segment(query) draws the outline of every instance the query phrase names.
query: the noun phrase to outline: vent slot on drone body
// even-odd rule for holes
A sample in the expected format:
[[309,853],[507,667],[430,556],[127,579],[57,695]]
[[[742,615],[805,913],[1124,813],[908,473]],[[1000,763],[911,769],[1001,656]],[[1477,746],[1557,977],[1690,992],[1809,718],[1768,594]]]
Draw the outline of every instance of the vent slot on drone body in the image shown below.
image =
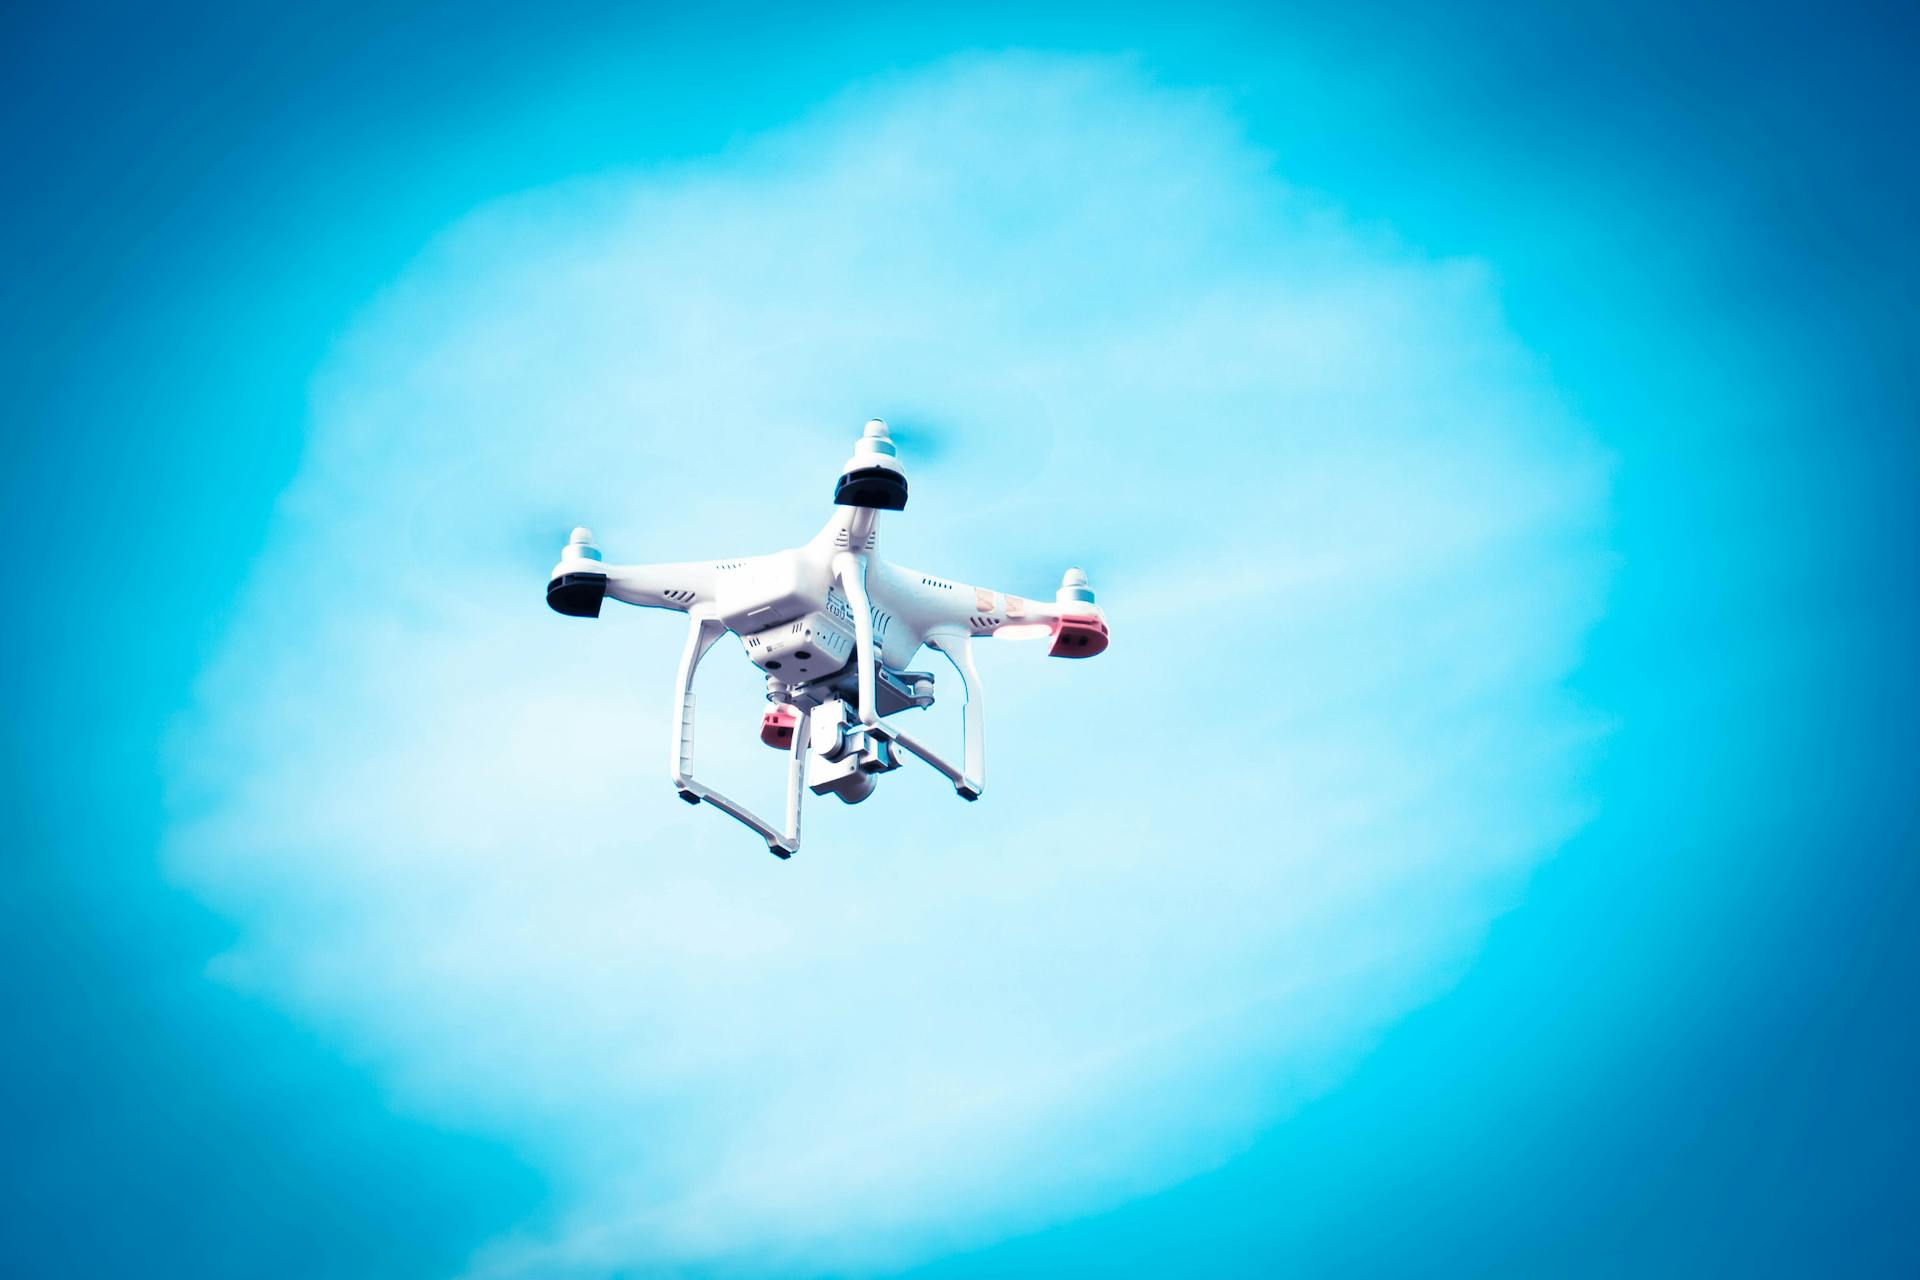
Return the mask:
[[695,593],[689,590],[681,589],[666,589],[660,593],[666,598],[680,604],[689,604],[695,599]]

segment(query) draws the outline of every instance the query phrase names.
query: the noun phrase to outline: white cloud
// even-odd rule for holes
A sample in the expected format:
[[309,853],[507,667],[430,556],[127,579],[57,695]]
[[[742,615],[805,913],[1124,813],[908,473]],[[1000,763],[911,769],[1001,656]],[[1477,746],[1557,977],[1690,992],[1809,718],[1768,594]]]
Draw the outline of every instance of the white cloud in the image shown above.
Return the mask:
[[[505,1136],[551,1173],[566,1208],[553,1228],[488,1247],[478,1273],[541,1276],[708,1259],[750,1271],[887,1266],[1108,1205],[1213,1166],[1333,1079],[1399,1014],[1449,983],[1530,868],[1581,823],[1580,759],[1596,730],[1556,688],[1600,602],[1605,465],[1501,326],[1486,272],[1351,231],[1331,208],[1284,186],[1213,101],[1156,90],[1116,64],[1016,57],[967,61],[856,91],[816,117],[703,166],[605,177],[480,209],[424,255],[344,340],[316,385],[311,448],[176,755],[176,875],[243,926],[220,976],[284,1002],[374,1067],[408,1110]],[[615,609],[591,625],[549,615],[539,589],[570,524],[591,523],[614,559],[676,559],[776,549],[812,533],[857,424],[873,412],[896,420],[915,486],[912,509],[883,523],[883,549],[913,565],[1040,596],[1066,563],[1089,563],[1117,628],[1114,649],[1093,664],[1042,663],[1031,645],[988,654],[989,793],[969,808],[923,773],[895,776],[863,807],[812,806],[801,856],[779,865],[741,828],[676,802],[665,782],[667,689],[680,638],[674,617]],[[702,675],[702,772],[770,800],[782,771],[754,737],[755,684],[725,642]]]

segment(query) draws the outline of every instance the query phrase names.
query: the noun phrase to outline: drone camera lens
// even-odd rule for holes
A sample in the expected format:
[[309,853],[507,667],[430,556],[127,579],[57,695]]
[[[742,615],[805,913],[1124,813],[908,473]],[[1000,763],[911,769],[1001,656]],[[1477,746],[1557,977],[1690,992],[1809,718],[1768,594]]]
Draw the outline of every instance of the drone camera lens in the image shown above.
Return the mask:
[[797,660],[804,661],[810,659],[812,655],[809,650],[797,650],[794,656]]

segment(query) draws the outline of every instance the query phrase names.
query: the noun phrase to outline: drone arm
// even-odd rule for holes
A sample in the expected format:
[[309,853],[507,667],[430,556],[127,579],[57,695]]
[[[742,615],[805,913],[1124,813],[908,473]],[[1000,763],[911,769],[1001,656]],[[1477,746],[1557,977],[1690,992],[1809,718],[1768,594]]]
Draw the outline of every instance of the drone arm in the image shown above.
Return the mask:
[[673,732],[672,781],[683,798],[697,803],[699,796],[691,796],[695,699],[693,688],[694,677],[700,662],[725,629],[721,619],[696,613],[689,629],[677,674]]
[[1089,604],[1062,605],[1053,601],[1029,599],[1006,593],[977,589],[973,592],[975,609],[963,622],[968,634],[981,637],[989,637],[1002,627],[1024,624],[1050,624],[1059,619],[1070,616],[1098,616],[1100,610]]
[[806,768],[807,712],[801,711],[790,753],[785,830],[777,829],[739,803],[692,778],[695,701],[693,683],[698,664],[727,627],[704,607],[692,609],[692,619],[677,675],[672,748],[672,781],[679,796],[690,804],[709,803],[749,827],[767,841],[770,851],[782,858],[790,857],[799,844],[801,793],[804,786]]
[[609,597],[636,606],[662,608],[688,612],[696,605],[711,602],[714,596],[716,573],[712,565],[701,563],[672,563],[667,564],[607,565],[601,569],[606,575],[606,593]]
[[859,713],[863,726],[871,730],[880,722],[877,710],[873,616],[866,588],[866,564],[860,557],[844,552],[835,557],[833,566],[853,615],[855,631]]
[[604,564],[589,529],[577,527],[550,574],[547,591],[548,605],[559,613],[579,617],[598,617],[604,600],[609,597],[633,605],[689,612],[714,600],[719,572],[717,565],[705,562],[623,565]]
[[963,733],[964,775],[954,780],[957,789],[968,799],[978,799],[984,785],[984,710],[981,683],[971,655],[971,637],[964,633],[929,635],[927,644],[941,652],[954,667],[961,680],[963,689]]
[[[977,673],[973,670],[969,639],[962,620],[929,635],[927,643],[939,649],[953,663],[966,689],[963,736],[966,768],[958,768],[903,729],[881,720],[875,695],[877,654],[874,639],[873,612],[867,589],[868,561],[844,552],[833,561],[833,571],[848,602],[854,621],[856,674],[861,727],[870,735],[892,742],[921,759],[949,779],[961,796],[972,801],[981,795],[984,757],[982,716]],[[899,591],[898,572],[881,567],[882,585]]]
[[983,791],[984,757],[983,717],[978,678],[971,661],[969,637],[960,632],[928,637],[927,643],[947,656],[962,679],[965,699],[963,713],[963,749],[965,768],[959,768],[908,732],[891,723],[881,721],[866,726],[866,731],[873,736],[889,741],[923,760],[951,782],[960,796],[970,801],[978,799]]
[[798,716],[789,750],[789,769],[786,808],[786,836],[789,853],[797,848],[799,840],[802,802],[806,781],[810,736],[810,709],[798,707]]
[[1001,635],[1011,638],[1050,638],[1049,656],[1086,659],[1106,650],[1109,636],[1105,615],[1094,602],[1083,572],[1070,569],[1053,601],[1039,601],[981,589],[973,589],[974,610],[962,624],[967,635],[981,637]]

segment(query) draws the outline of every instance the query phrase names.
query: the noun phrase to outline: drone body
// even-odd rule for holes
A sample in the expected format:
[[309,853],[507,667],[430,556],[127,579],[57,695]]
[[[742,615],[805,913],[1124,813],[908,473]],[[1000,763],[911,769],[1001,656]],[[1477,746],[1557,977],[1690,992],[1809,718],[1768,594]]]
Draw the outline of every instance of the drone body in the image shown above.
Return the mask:
[[[877,555],[877,512],[904,510],[908,486],[885,425],[869,421],[836,487],[837,512],[815,537],[799,548],[735,560],[644,565],[605,565],[588,529],[577,528],[549,577],[547,603],[560,614],[596,618],[605,599],[687,613],[692,621],[678,671],[672,742],[672,781],[683,801],[713,805],[755,830],[782,859],[798,850],[801,800],[806,789],[856,803],[872,793],[878,777],[901,764],[896,747],[919,757],[948,778],[963,799],[978,799],[984,780],[983,704],[971,653],[972,638],[996,635],[1050,636],[1052,657],[1091,657],[1105,649],[1109,632],[1083,571],[1068,569],[1053,602],[1046,603],[966,585],[889,563]],[[767,676],[769,708],[761,723],[762,740],[788,751],[789,775],[785,822],[777,827],[693,778],[694,673],[709,648],[728,630],[739,636],[747,655]],[[925,645],[949,659],[963,685],[963,765],[957,766],[884,717],[933,704],[933,676],[905,669]]]

